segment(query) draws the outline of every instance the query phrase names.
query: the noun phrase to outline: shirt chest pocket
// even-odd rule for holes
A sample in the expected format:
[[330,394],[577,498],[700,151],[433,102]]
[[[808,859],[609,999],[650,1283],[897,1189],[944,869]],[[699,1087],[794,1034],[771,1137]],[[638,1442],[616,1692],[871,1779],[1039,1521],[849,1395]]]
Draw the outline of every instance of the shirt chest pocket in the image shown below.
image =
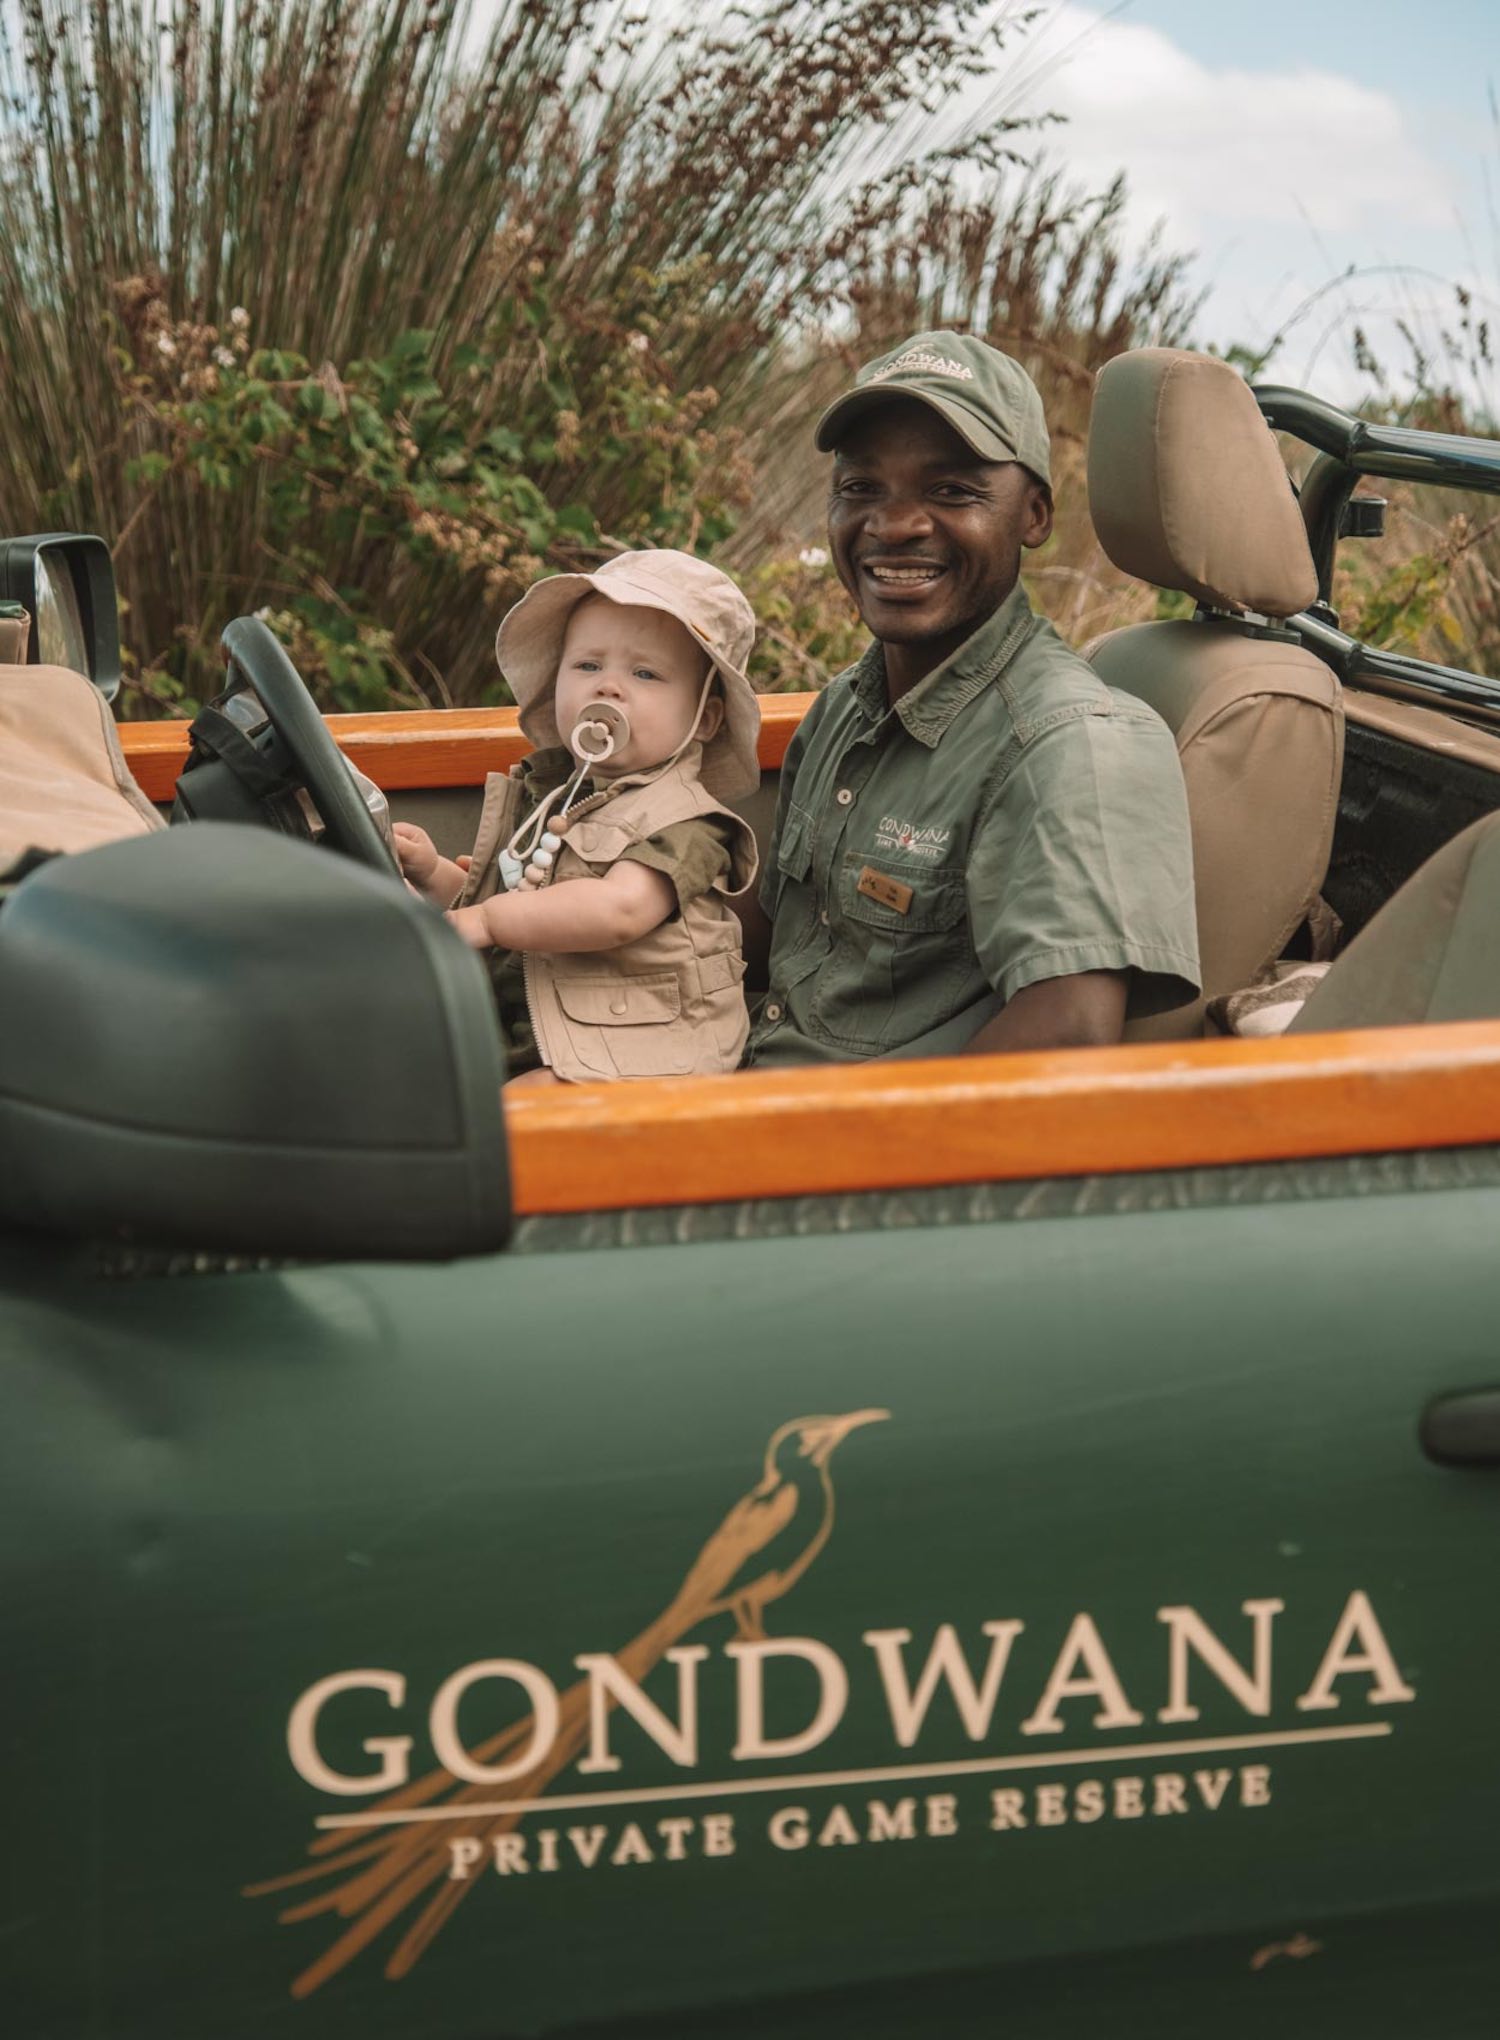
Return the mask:
[[[945,1016],[972,968],[963,871],[959,868],[928,868],[871,861],[854,854],[837,868],[835,952],[819,976],[812,1002],[812,1016],[826,1035],[860,1055],[870,1055],[915,1038]],[[884,899],[859,890],[862,873],[874,873],[874,888]],[[900,905],[889,904],[894,892],[902,895]]]
[[[961,869],[890,868],[855,856],[844,861],[839,875],[839,908],[842,921],[854,924],[854,932],[885,933],[897,944],[932,937],[942,937],[958,927],[966,912],[966,887]],[[910,892],[899,906],[891,903],[892,893]]]
[[808,811],[791,802],[786,810],[776,842],[763,904],[775,924],[777,944],[783,960],[804,944],[816,925],[811,892],[807,887],[812,872],[814,841],[813,819]]
[[801,882],[806,879],[811,868],[813,847],[813,821],[808,811],[791,802],[788,806],[776,847],[776,868],[781,881]]

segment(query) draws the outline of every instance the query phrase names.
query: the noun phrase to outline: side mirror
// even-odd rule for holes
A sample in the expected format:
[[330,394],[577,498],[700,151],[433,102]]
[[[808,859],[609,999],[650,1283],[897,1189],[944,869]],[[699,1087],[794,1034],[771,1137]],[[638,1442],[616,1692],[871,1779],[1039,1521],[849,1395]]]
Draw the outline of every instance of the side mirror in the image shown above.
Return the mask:
[[121,668],[116,590],[109,548],[99,536],[70,533],[51,533],[0,540],[0,602],[18,602],[30,618],[30,658],[33,663],[62,666],[86,675],[109,701],[118,694]]
[[0,916],[0,1220],[59,1234],[304,1259],[444,1258],[499,1249],[509,1233],[510,1207],[502,1109],[503,1055],[486,971],[436,914],[393,881],[258,828],[207,822],[53,860],[17,885]]

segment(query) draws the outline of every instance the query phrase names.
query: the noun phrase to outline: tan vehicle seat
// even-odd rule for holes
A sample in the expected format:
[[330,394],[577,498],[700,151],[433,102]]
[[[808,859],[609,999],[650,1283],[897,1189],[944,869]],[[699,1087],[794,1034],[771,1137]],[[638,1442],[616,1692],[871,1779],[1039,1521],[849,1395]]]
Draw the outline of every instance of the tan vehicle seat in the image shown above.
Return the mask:
[[1188,593],[1211,615],[1132,626],[1098,639],[1085,653],[1105,681],[1148,702],[1174,730],[1185,777],[1193,843],[1203,1001],[1127,1028],[1127,1038],[1178,1037],[1202,1032],[1205,1000],[1245,986],[1280,953],[1317,898],[1330,855],[1342,766],[1343,718],[1339,684],[1327,666],[1274,626],[1315,599],[1318,581],[1300,514],[1276,442],[1244,380],[1222,360],[1178,350],[1146,349],[1115,358],[1098,376],[1087,451],[1090,510],[1103,548],[1117,567],[1158,587]]
[[1474,823],[1437,852],[1395,894],[1352,941],[1299,1012],[1288,1031],[1300,1033],[1416,1023],[1500,1018],[1500,816],[1497,812]]
[[166,825],[132,778],[125,763],[108,703],[87,678],[63,667],[0,664],[0,869],[6,868],[28,849],[73,852],[162,828]]

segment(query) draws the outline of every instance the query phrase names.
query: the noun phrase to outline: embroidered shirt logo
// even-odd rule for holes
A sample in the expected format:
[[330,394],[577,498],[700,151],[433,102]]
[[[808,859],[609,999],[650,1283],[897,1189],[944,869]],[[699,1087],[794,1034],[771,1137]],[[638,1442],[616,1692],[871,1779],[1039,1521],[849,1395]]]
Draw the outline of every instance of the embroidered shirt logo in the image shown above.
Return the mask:
[[899,851],[906,855],[931,860],[940,859],[951,839],[952,827],[925,827],[885,814],[878,822],[875,841],[877,849]]
[[964,381],[974,381],[973,371],[962,363],[924,348],[913,348],[907,350],[893,361],[877,371],[868,378],[866,386],[878,384],[898,375],[934,374]]

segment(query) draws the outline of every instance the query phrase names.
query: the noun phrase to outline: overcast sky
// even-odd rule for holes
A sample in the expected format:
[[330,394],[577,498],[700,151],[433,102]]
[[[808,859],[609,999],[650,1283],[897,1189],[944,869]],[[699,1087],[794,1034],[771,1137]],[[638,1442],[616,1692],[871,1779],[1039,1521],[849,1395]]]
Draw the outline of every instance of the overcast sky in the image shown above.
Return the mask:
[[[1451,310],[1454,278],[1473,287],[1500,332],[1500,148],[1490,97],[1500,80],[1500,9],[1490,0],[1212,0],[1130,0],[1112,10],[1053,0],[1027,51],[1031,101],[1069,116],[1046,144],[1047,152],[1094,186],[1122,168],[1129,178],[1136,231],[1160,219],[1169,246],[1197,252],[1195,275],[1210,293],[1199,321],[1202,339],[1259,346],[1293,319],[1271,373],[1335,396],[1353,394],[1349,338],[1357,320],[1395,353],[1391,315],[1412,312],[1431,334]],[[1366,273],[1306,301],[1351,266]]]

